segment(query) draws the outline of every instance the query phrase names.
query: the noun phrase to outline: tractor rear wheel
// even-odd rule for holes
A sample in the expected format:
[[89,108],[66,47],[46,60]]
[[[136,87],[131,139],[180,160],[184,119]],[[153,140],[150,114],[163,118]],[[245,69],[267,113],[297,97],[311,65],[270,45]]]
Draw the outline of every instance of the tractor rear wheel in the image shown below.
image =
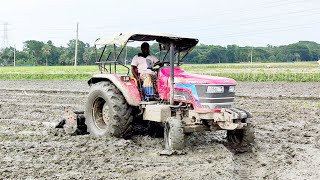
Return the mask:
[[124,137],[126,133],[130,132],[131,124],[133,117],[132,113],[132,108],[127,102],[123,95],[115,85],[109,81],[103,81],[92,85],[86,104],[85,109],[85,115],[86,119],[85,122],[87,126],[89,133],[97,136],[101,136]]
[[181,122],[182,121],[176,118],[172,117],[168,119],[169,120],[165,123],[164,136],[165,146],[166,150],[180,150],[184,148],[184,137],[183,128]]
[[254,142],[255,137],[254,134],[254,130],[252,126],[252,124],[248,123],[248,126],[244,127],[244,129],[240,129],[230,130],[227,131],[227,139],[230,146],[237,151],[245,152],[250,151],[252,150],[252,146]]

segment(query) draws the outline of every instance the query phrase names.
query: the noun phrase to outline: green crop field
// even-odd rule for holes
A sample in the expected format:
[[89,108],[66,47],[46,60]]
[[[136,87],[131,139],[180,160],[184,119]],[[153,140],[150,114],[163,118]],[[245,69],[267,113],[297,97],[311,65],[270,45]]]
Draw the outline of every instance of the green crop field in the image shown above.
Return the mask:
[[[224,64],[199,64],[195,65],[191,64],[186,64],[182,66],[183,69],[192,73],[228,77],[233,78],[238,81],[268,82],[276,81],[299,82],[320,82],[320,66],[314,62],[298,62],[296,63],[252,63]],[[50,66],[46,67],[42,66],[33,66],[29,67],[0,67],[0,79],[3,80],[72,80],[87,80],[92,74],[100,72],[97,66]],[[117,66],[117,73],[126,73],[127,71],[125,67]],[[111,71],[114,71],[113,67]]]

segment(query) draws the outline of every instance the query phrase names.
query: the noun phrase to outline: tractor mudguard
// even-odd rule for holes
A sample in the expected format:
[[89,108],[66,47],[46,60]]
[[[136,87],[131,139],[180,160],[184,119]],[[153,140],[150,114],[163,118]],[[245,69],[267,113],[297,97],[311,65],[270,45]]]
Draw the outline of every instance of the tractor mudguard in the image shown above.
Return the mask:
[[136,85],[135,81],[132,79],[128,80],[130,81],[125,81],[120,78],[121,76],[114,74],[96,74],[92,76],[92,77],[88,82],[89,85],[99,82],[109,80],[107,81],[111,81],[119,90],[122,93],[129,105],[134,106],[139,106],[139,105],[141,101],[141,96]]

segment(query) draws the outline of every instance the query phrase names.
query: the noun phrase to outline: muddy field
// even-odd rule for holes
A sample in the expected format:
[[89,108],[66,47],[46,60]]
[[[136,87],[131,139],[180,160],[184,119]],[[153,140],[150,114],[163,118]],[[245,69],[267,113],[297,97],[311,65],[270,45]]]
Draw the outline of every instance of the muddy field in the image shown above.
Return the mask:
[[137,136],[129,140],[110,138],[97,138],[89,135],[81,136],[67,136],[61,131],[53,128],[62,118],[64,107],[71,107],[75,110],[82,110],[89,89],[85,81],[0,81],[0,179],[92,179],[320,179],[320,84],[302,83],[240,83],[237,90],[238,99],[236,101],[237,107],[243,108],[252,112],[254,116],[253,121],[256,131],[256,145],[253,153],[234,154],[225,146],[226,140],[223,133],[210,133],[191,135],[186,140],[186,155],[168,156],[159,156],[159,152],[163,149],[163,139],[144,136]]

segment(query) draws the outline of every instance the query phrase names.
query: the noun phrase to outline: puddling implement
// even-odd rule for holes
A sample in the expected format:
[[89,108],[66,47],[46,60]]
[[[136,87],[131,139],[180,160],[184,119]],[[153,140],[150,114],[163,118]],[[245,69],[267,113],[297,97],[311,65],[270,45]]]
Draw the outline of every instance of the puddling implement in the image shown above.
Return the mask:
[[89,134],[88,130],[87,132],[87,127],[85,123],[84,111],[73,111],[69,109],[65,109],[65,117],[54,127],[57,128],[63,128],[67,134],[69,134],[73,136],[76,135],[82,135]]

